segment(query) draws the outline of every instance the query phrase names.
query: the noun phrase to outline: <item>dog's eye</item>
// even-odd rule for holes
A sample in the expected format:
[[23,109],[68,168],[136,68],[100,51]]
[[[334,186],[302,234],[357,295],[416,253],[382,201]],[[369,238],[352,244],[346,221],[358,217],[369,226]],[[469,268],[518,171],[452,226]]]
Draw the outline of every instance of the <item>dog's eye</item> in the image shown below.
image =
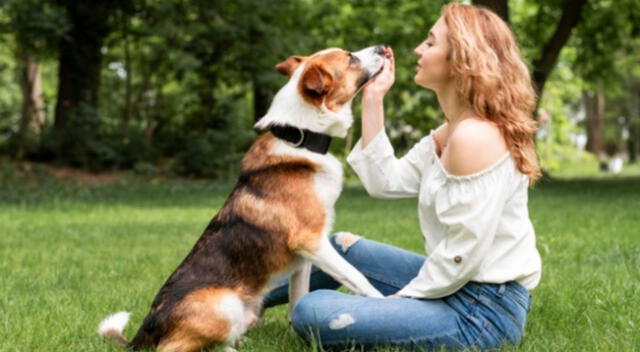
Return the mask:
[[360,60],[358,58],[351,53],[349,53],[349,65],[351,65],[356,63]]

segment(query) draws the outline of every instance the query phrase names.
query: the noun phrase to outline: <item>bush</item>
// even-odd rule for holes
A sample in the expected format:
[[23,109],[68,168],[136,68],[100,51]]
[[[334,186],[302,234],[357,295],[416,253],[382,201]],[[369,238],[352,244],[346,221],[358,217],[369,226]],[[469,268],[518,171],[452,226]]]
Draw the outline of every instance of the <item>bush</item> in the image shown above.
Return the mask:
[[178,174],[194,177],[204,177],[216,179],[230,179],[234,177],[239,169],[239,164],[249,143],[253,133],[238,134],[232,135],[225,131],[206,130],[203,132],[198,132],[190,134],[185,141],[184,149],[176,155],[176,162],[175,169]]

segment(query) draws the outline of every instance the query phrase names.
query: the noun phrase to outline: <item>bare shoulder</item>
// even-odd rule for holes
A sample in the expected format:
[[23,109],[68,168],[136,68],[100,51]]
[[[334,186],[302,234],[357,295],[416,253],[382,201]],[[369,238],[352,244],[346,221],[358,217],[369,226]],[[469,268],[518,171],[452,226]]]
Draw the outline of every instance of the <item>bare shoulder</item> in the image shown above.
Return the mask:
[[460,122],[451,135],[448,142],[447,151],[443,157],[443,162],[444,166],[450,174],[457,175],[467,175],[479,172],[491,166],[503,157],[508,150],[506,144],[498,126],[489,121],[473,118],[469,118]]
[[438,155],[440,155],[442,150],[443,141],[445,140],[445,136],[447,132],[448,124],[447,122],[443,123],[443,124],[436,128],[433,134],[434,141],[436,145],[436,151]]
[[436,135],[440,135],[444,133],[445,133],[446,130],[448,126],[448,125],[447,121],[436,128],[434,133],[438,134]]

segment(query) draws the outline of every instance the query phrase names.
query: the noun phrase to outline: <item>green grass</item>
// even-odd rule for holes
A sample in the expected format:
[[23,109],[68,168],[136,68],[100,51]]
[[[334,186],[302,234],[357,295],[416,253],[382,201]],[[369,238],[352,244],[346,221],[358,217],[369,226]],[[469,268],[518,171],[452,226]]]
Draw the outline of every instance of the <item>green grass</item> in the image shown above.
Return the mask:
[[640,176],[640,161],[633,164],[624,164],[622,171],[618,175],[608,171],[603,172],[599,170],[599,166],[596,158],[586,152],[582,152],[582,157],[570,158],[560,161],[560,164],[558,168],[552,171],[552,175],[556,178],[563,179],[569,179],[589,177],[593,179],[614,178]]
[[[194,181],[171,180],[154,184],[136,179],[105,186],[82,186],[69,183],[40,181],[27,186],[16,176],[12,181],[0,182],[0,351],[122,351],[96,336],[97,325],[106,315],[122,309],[132,311],[132,320],[125,332],[128,337],[134,333],[159,287],[183,258],[227,196],[231,186]],[[640,351],[640,177],[607,179],[543,181],[530,192],[530,211],[538,237],[538,246],[543,258],[543,276],[541,284],[534,292],[533,307],[522,344],[508,350],[525,351]],[[359,187],[347,187],[337,205],[336,229],[352,231],[374,239],[422,252],[422,241],[417,221],[415,200],[382,201],[370,199]],[[309,351],[288,326],[285,306],[267,310],[264,322],[248,333],[248,341],[240,351]]]

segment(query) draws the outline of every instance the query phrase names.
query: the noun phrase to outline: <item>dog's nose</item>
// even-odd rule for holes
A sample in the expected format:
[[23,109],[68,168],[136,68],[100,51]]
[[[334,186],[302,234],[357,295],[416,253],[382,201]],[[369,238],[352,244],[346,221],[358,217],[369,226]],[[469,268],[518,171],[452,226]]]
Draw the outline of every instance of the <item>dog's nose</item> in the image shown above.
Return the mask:
[[386,51],[387,46],[385,45],[379,45],[375,47],[374,52],[375,54],[382,55],[384,56]]

